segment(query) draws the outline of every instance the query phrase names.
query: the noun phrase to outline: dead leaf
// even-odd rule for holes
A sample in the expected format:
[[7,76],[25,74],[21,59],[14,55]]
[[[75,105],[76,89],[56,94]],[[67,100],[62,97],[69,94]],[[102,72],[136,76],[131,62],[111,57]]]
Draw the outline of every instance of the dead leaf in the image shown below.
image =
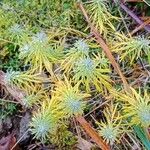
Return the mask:
[[[15,145],[16,141],[16,139],[13,134],[8,135],[7,137],[3,137],[0,141],[0,150],[11,150],[11,148]],[[14,148],[13,150],[15,150]]]
[[84,139],[80,137],[77,137],[78,141],[76,142],[78,142],[77,147],[78,148],[81,150],[91,150],[94,146],[95,148],[94,144],[90,143],[92,142],[87,141]]

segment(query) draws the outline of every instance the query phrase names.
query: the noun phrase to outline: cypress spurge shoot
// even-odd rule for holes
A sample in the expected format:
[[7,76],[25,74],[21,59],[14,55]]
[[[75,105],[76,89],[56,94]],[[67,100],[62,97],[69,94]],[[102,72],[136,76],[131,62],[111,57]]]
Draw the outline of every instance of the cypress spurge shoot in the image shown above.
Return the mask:
[[31,64],[31,68],[38,70],[40,72],[45,69],[50,73],[52,74],[52,67],[55,62],[62,57],[62,53],[55,48],[55,50],[53,47],[49,45],[48,41],[48,37],[44,32],[40,32],[33,36],[31,41],[29,41],[19,49],[20,51],[20,59],[23,59],[25,61],[25,65],[26,64],[30,63]]
[[41,103],[42,99],[43,99],[45,94],[44,91],[40,90],[38,90],[35,88],[33,89],[31,90],[33,91],[28,90],[28,92],[26,96],[22,99],[22,105],[26,108],[30,108],[35,105],[39,105],[37,104]]
[[67,115],[65,116],[72,117],[74,114],[75,116],[80,115],[82,114],[84,109],[86,105],[86,103],[85,99],[89,97],[90,95],[86,93],[82,93],[79,89],[79,88],[78,84],[73,85],[73,83],[72,83],[65,78],[65,81],[58,80],[57,84],[56,82],[56,87],[54,91],[53,92],[55,98],[62,103],[60,103],[60,104],[63,110],[63,112]]
[[148,127],[150,124],[150,97],[148,92],[146,91],[145,90],[143,94],[139,91],[138,93],[135,89],[131,88],[132,93],[127,93],[117,92],[113,91],[112,93],[117,97],[117,100],[124,102],[123,108],[124,112],[124,116],[125,118],[129,118],[130,116],[131,121],[131,125],[141,125],[143,127]]
[[23,27],[22,25],[15,23],[15,24],[9,27],[6,32],[7,32],[7,36],[4,38],[8,38],[7,39],[20,45],[24,42],[28,40],[28,35],[29,37],[28,33],[29,34],[27,30],[27,27]]
[[45,100],[41,106],[41,107],[38,111],[34,113],[30,126],[31,128],[32,134],[34,134],[34,137],[38,139],[41,139],[43,142],[50,137],[50,135],[54,133],[59,125],[60,118],[61,120],[64,115],[59,109],[58,100],[57,102],[55,98],[50,99],[48,98],[43,99]]
[[114,107],[112,106],[105,108],[104,112],[105,120],[106,121],[97,122],[97,123],[99,127],[99,132],[102,137],[103,137],[107,144],[108,143],[112,145],[115,143],[113,142],[119,142],[119,139],[121,135],[123,132],[123,126],[121,116],[118,111],[117,109],[117,105]]
[[106,36],[107,35],[109,31],[115,31],[115,28],[112,22],[114,20],[118,20],[118,18],[112,15],[111,16],[110,9],[108,3],[108,1],[106,0],[92,0],[87,3],[87,9],[90,16],[90,18],[92,22],[101,34],[103,33],[105,38]]
[[104,90],[103,87],[106,87],[107,89],[111,88],[111,81],[108,75],[110,72],[108,60],[105,58],[103,54],[97,53],[99,54],[94,54],[94,52],[90,54],[90,48],[87,43],[83,40],[79,40],[75,42],[74,47],[70,49],[66,55],[66,57],[62,62],[61,66],[65,73],[67,73],[68,77],[71,73],[73,77],[73,80],[79,85],[85,85],[85,87],[86,91],[90,92],[90,85],[94,85],[95,86],[97,90],[102,92]]
[[95,86],[96,89],[101,92],[104,90],[104,86],[107,89],[111,88],[111,80],[108,74],[110,73],[110,69],[103,66],[105,66],[103,63],[101,66],[100,59],[101,59],[100,57],[96,57],[92,59],[93,58],[87,57],[82,57],[84,58],[80,58],[75,64],[73,70],[73,74],[74,72],[73,78],[76,83],[81,83],[79,84],[85,85],[85,88],[89,93],[91,86]]
[[113,44],[111,48],[112,50],[113,51],[119,54],[121,59],[122,60],[129,59],[131,65],[134,61],[141,57],[145,55],[149,57],[148,55],[150,55],[149,50],[150,52],[150,40],[145,38],[141,36],[137,37],[128,37],[123,34],[117,34],[116,39],[116,40]]
[[62,60],[61,66],[64,71],[68,74],[69,74],[75,63],[75,62],[79,60],[79,58],[86,57],[84,56],[89,56],[90,49],[88,44],[82,39],[79,40],[74,43],[74,47],[71,48],[67,50],[66,51],[65,59]]
[[44,82],[45,81],[47,80],[45,79],[44,78],[39,75],[41,74],[31,74],[33,73],[29,71],[25,72],[15,71],[10,70],[12,71],[7,71],[7,72],[4,77],[4,82],[9,85],[14,86],[16,86],[20,88],[25,90],[29,88],[30,90],[33,89],[34,89],[35,83],[38,84],[40,84]]

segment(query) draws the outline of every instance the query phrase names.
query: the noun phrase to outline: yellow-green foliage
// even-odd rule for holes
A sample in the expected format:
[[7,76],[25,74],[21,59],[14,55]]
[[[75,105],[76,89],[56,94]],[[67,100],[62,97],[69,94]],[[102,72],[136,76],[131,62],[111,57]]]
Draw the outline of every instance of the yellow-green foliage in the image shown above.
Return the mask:
[[37,106],[40,102],[41,104],[41,100],[42,102],[45,94],[47,94],[42,90],[38,90],[40,89],[33,88],[31,92],[31,90],[28,90],[27,95],[23,98],[21,102],[22,102],[22,105],[26,108],[30,108],[35,105]]
[[110,89],[111,87],[111,80],[108,74],[110,73],[110,69],[108,68],[102,67],[100,61],[101,58],[100,57],[92,58],[94,59],[87,57],[88,58],[82,57],[84,58],[80,58],[75,64],[73,70],[74,76],[73,74],[73,78],[77,84],[78,82],[84,86],[85,86],[86,91],[90,92],[90,87],[92,87],[94,85],[97,90],[101,92],[105,89],[104,88]]
[[105,37],[110,31],[115,31],[115,28],[112,22],[116,20],[118,20],[118,18],[112,15],[111,15],[107,0],[93,0],[89,2],[88,1],[87,6],[90,17],[91,20],[95,26],[99,31],[99,32],[104,34]]
[[66,147],[66,149],[72,149],[72,145],[73,146],[76,144],[77,140],[76,138],[71,131],[68,130],[67,125],[63,124],[62,124],[50,138],[50,141],[58,146],[58,149],[63,149],[61,148]]
[[21,25],[17,24],[14,24],[12,25],[8,28],[6,32],[7,32],[7,35],[4,37],[7,38],[9,40],[18,44],[20,44],[27,40],[28,40],[28,32],[27,27],[25,27]]
[[86,93],[82,93],[79,89],[79,88],[78,84],[72,85],[74,84],[70,82],[72,81],[68,81],[65,77],[65,81],[58,80],[55,85],[56,86],[53,92],[55,99],[57,99],[57,101],[60,101],[60,104],[63,110],[63,111],[66,115],[68,117],[75,115],[75,116],[83,114],[83,111],[86,105],[86,103],[85,99],[89,97],[90,95]]
[[[44,142],[50,140],[53,144],[57,144],[59,149],[68,149],[60,146],[70,145],[75,144],[73,135],[75,135],[75,127],[79,138],[82,131],[76,124],[77,120],[84,126],[80,120],[81,116],[87,115],[86,119],[88,120],[93,128],[98,126],[97,131],[104,141],[114,149],[117,147],[117,149],[130,149],[128,145],[124,144],[119,145],[121,140],[129,134],[124,132],[137,126],[147,129],[150,125],[150,95],[148,90],[144,89],[141,85],[145,82],[145,87],[149,87],[149,72],[147,68],[145,58],[150,61],[150,42],[148,36],[126,36],[126,32],[122,33],[115,33],[117,28],[120,32],[120,27],[124,26],[126,19],[123,24],[118,22],[120,18],[112,15],[115,14],[119,15],[118,8],[114,11],[115,6],[109,0],[84,0],[83,5],[91,23],[95,27],[94,34],[97,30],[109,44],[110,49],[114,52],[114,56],[116,60],[120,59],[121,63],[119,65],[125,76],[128,75],[129,81],[134,81],[134,74],[134,68],[131,72],[127,70],[133,64],[138,66],[142,62],[142,76],[130,85],[138,86],[137,81],[140,81],[141,90],[138,93],[135,88],[127,89],[131,92],[117,91],[116,89],[122,86],[121,80],[113,68],[111,63],[106,57],[102,49],[99,45],[103,41],[99,38],[93,36],[93,30],[89,30],[89,24],[84,20],[82,12],[78,9],[78,4],[76,0],[19,0],[3,0],[0,3],[0,78],[5,89],[18,89],[25,96],[20,100],[24,110],[31,110],[33,114],[30,125],[30,129],[35,138]],[[136,136],[131,138],[127,143],[131,142],[131,147],[136,145],[135,140],[140,143]],[[93,116],[98,121],[92,122],[89,116]],[[108,55],[108,49],[103,43],[103,48]],[[70,132],[70,125],[73,133]],[[139,63],[138,58],[142,59]],[[116,64],[117,70],[120,70]],[[5,97],[9,99],[11,96]],[[3,91],[0,95],[3,96]]]
[[61,66],[64,71],[68,74],[70,74],[70,72],[72,69],[75,63],[81,58],[87,56],[89,56],[90,49],[88,44],[82,39],[79,40],[74,43],[74,47],[73,47],[66,51],[65,59],[62,60]]
[[[91,95],[85,93],[81,93],[77,85],[75,85],[73,86],[70,81],[68,81],[65,77],[65,81],[58,80],[55,86],[56,86],[54,90],[52,92],[52,98],[50,99],[47,97],[42,97],[41,100],[43,99],[44,101],[42,105],[41,104],[41,109],[34,113],[31,124],[31,130],[34,135],[35,135],[35,138],[44,140],[52,135],[57,132],[58,127],[62,125],[62,119],[80,115],[83,113],[83,109],[85,108],[86,104],[86,103],[85,99]],[[33,95],[31,95],[31,98],[33,98]],[[38,94],[34,96],[36,96],[39,94],[37,93]],[[45,100],[46,98],[46,102]]]
[[40,75],[42,74],[32,74],[34,73],[30,71],[26,72],[14,71],[9,71],[5,74],[4,78],[4,82],[9,85],[14,86],[20,87],[21,89],[25,89],[23,90],[30,88],[28,89],[33,90],[35,86],[38,86],[38,84],[42,84],[45,81],[47,81],[47,79],[45,79]]
[[73,77],[74,82],[78,84],[79,86],[82,85],[84,86],[86,91],[90,92],[92,86],[95,86],[96,89],[101,92],[105,89],[104,88],[108,89],[111,88],[111,80],[108,74],[110,73],[109,64],[107,60],[104,56],[104,55],[99,52],[96,54],[94,54],[94,51],[91,55],[90,53],[90,49],[88,45],[85,41],[81,40],[80,40],[75,43],[73,48],[69,49],[67,54],[66,55],[64,60],[63,60],[61,65],[67,75],[70,75],[70,73]]
[[39,72],[42,72],[42,70],[46,69],[48,72],[52,74],[52,67],[54,62],[55,62],[62,57],[62,52],[57,49],[55,49],[51,46],[49,44],[48,37],[44,32],[40,32],[38,33],[32,37],[31,41],[29,41],[18,50],[20,50],[20,54],[19,56],[20,58],[25,60],[25,64],[31,63],[31,68],[34,69],[39,70]]
[[122,105],[124,113],[124,118],[130,118],[131,122],[130,120],[131,125],[140,125],[144,127],[148,127],[150,124],[150,98],[149,93],[145,90],[143,94],[139,91],[138,93],[135,89],[131,88],[131,91],[133,92],[129,93],[117,92],[113,91],[112,94],[114,94],[116,97],[116,99],[124,103]]
[[150,47],[150,40],[141,36],[137,37],[128,37],[123,34],[121,34],[117,33],[116,40],[115,38],[113,43],[112,41],[112,48],[111,46],[112,51],[118,53],[120,56],[121,60],[129,60],[131,65],[134,61],[143,56],[146,55],[146,56],[149,55]]
[[58,110],[60,109],[59,104],[55,98],[50,99],[46,97],[43,99],[45,100],[42,104],[40,109],[33,114],[32,120],[30,125],[32,133],[35,135],[35,138],[40,139],[43,141],[44,141],[51,136],[50,135],[54,133],[59,125],[60,119],[64,116],[62,111]]
[[117,141],[119,142],[119,138],[120,138],[124,131],[123,130],[123,126],[121,116],[118,110],[117,109],[117,104],[114,108],[114,106],[112,106],[105,108],[104,113],[105,121],[97,122],[96,123],[98,124],[99,128],[99,134],[103,136],[103,137],[106,142],[111,144],[112,146],[116,140]]

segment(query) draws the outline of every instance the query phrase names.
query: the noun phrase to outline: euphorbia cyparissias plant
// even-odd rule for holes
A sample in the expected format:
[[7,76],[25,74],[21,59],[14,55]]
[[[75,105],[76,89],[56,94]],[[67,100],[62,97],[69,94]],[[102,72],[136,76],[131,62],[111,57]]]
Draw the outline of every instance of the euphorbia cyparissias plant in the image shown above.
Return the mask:
[[131,88],[131,92],[130,93],[126,93],[120,92],[112,91],[112,96],[113,94],[116,98],[118,102],[119,101],[123,102],[123,106],[122,104],[124,114],[123,117],[126,118],[130,118],[130,124],[133,125],[139,125],[145,128],[149,127],[150,123],[150,96],[148,92],[148,91],[145,90],[143,94],[142,93],[141,91],[137,92],[135,89]]
[[53,74],[53,64],[57,62],[62,57],[63,53],[57,49],[53,47],[49,44],[49,40],[47,34],[42,31],[35,35],[21,47],[20,47],[19,51],[20,51],[19,57],[25,61],[25,64],[30,64],[30,68],[38,71],[41,72],[45,69],[51,74]]

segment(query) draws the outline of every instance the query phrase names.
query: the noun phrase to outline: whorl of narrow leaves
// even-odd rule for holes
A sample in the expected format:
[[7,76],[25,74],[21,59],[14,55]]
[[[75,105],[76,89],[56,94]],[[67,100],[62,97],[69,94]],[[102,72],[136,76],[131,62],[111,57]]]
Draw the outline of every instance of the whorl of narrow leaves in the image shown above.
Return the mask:
[[8,38],[9,39],[13,42],[15,42],[20,45],[25,41],[28,39],[28,32],[26,28],[28,27],[22,27],[24,26],[17,24],[15,24],[9,27],[7,32]]
[[31,124],[30,125],[32,134],[34,134],[34,137],[37,139],[41,139],[44,143],[46,140],[46,139],[50,137],[50,135],[54,133],[59,125],[60,118],[61,120],[64,115],[63,116],[63,112],[60,111],[59,108],[58,102],[53,97],[51,100],[46,98],[47,100],[48,101],[44,101],[39,110],[35,112],[32,118]]
[[112,91],[112,94],[117,97],[115,98],[118,100],[124,102],[123,108],[124,112],[124,115],[122,115],[126,118],[130,118],[130,124],[133,125],[141,125],[143,127],[148,127],[150,124],[150,97],[148,92],[146,91],[144,91],[144,96],[139,90],[139,93],[135,90],[132,88],[131,89],[132,93],[125,93]]
[[61,66],[64,71],[68,74],[70,74],[70,72],[72,69],[75,63],[81,58],[87,56],[89,56],[90,49],[88,44],[82,39],[79,40],[74,43],[74,47],[70,48],[71,49],[66,50],[66,54],[64,59],[62,61]]
[[113,108],[112,106],[108,107],[104,110],[105,121],[97,122],[96,123],[98,124],[99,128],[99,130],[98,130],[100,134],[104,139],[106,142],[111,144],[111,145],[115,144],[113,143],[120,140],[119,139],[123,132],[123,126],[121,116],[117,110],[117,105]]
[[86,103],[85,99],[91,95],[85,93],[81,93],[81,91],[79,89],[77,83],[76,85],[72,85],[71,82],[66,79],[65,80],[64,82],[59,80],[56,84],[56,87],[54,91],[53,90],[54,96],[59,102],[60,100],[60,106],[61,106],[63,111],[67,116],[71,116],[71,118],[74,114],[75,116],[83,114],[83,111],[86,105]]
[[122,60],[129,59],[131,65],[132,64],[133,64],[136,59],[137,61],[137,59],[142,57],[145,56],[149,58],[150,56],[150,40],[142,36],[136,37],[128,37],[122,34],[119,34],[118,32],[115,42],[112,42],[112,48],[111,46],[112,51],[113,51],[119,54],[121,59]]
[[70,49],[66,55],[66,58],[63,60],[61,65],[64,70],[67,74],[68,75],[71,73],[75,82],[76,83],[80,85],[84,85],[87,92],[88,90],[88,93],[91,89],[91,85],[96,87],[97,90],[102,92],[104,87],[108,88],[107,89],[111,88],[111,81],[108,75],[110,72],[107,59],[103,56],[104,55],[99,53],[97,54],[90,54],[90,49],[88,45],[85,41],[81,40],[78,40],[74,45],[74,47]]
[[92,86],[93,84],[98,91],[103,91],[103,88],[106,87],[107,89],[111,88],[111,84],[110,83],[111,81],[108,75],[108,73],[111,71],[108,68],[102,67],[99,61],[102,58],[96,58],[92,59],[88,57],[89,58],[82,58],[77,61],[79,62],[76,62],[73,68],[73,72],[74,74],[73,78],[77,84],[78,83],[85,85],[86,91],[90,91],[91,84]]
[[103,33],[104,35],[105,38],[107,34],[111,31],[115,31],[115,28],[113,24],[112,23],[113,20],[118,20],[118,18],[112,15],[111,15],[107,0],[93,0],[88,3],[90,4],[87,4],[87,9],[90,16],[90,19],[95,27],[96,27],[101,34]]
[[35,84],[39,84],[44,82],[45,81],[47,80],[45,79],[44,78],[39,75],[41,74],[32,74],[30,71],[26,72],[14,71],[10,70],[12,71],[7,71],[7,72],[4,76],[4,82],[9,85],[14,86],[15,86],[19,87],[23,89],[28,89],[28,87],[31,91],[31,89],[33,90],[35,86]]
[[58,50],[53,48],[53,47],[49,45],[48,41],[48,37],[44,32],[40,32],[33,36],[31,40],[32,41],[28,41],[19,49],[20,51],[20,56],[19,54],[20,59],[21,59],[25,60],[25,64],[31,63],[31,69],[35,69],[40,71],[38,72],[42,72],[42,70],[46,69],[48,72],[52,74],[52,69],[53,63],[59,60],[62,56],[62,52]]
[[22,105],[26,108],[30,108],[35,105],[37,105],[41,102],[44,97],[43,94],[44,96],[44,91],[40,90],[42,91],[36,89],[32,89],[32,91],[28,90],[28,92],[26,96],[22,99]]

